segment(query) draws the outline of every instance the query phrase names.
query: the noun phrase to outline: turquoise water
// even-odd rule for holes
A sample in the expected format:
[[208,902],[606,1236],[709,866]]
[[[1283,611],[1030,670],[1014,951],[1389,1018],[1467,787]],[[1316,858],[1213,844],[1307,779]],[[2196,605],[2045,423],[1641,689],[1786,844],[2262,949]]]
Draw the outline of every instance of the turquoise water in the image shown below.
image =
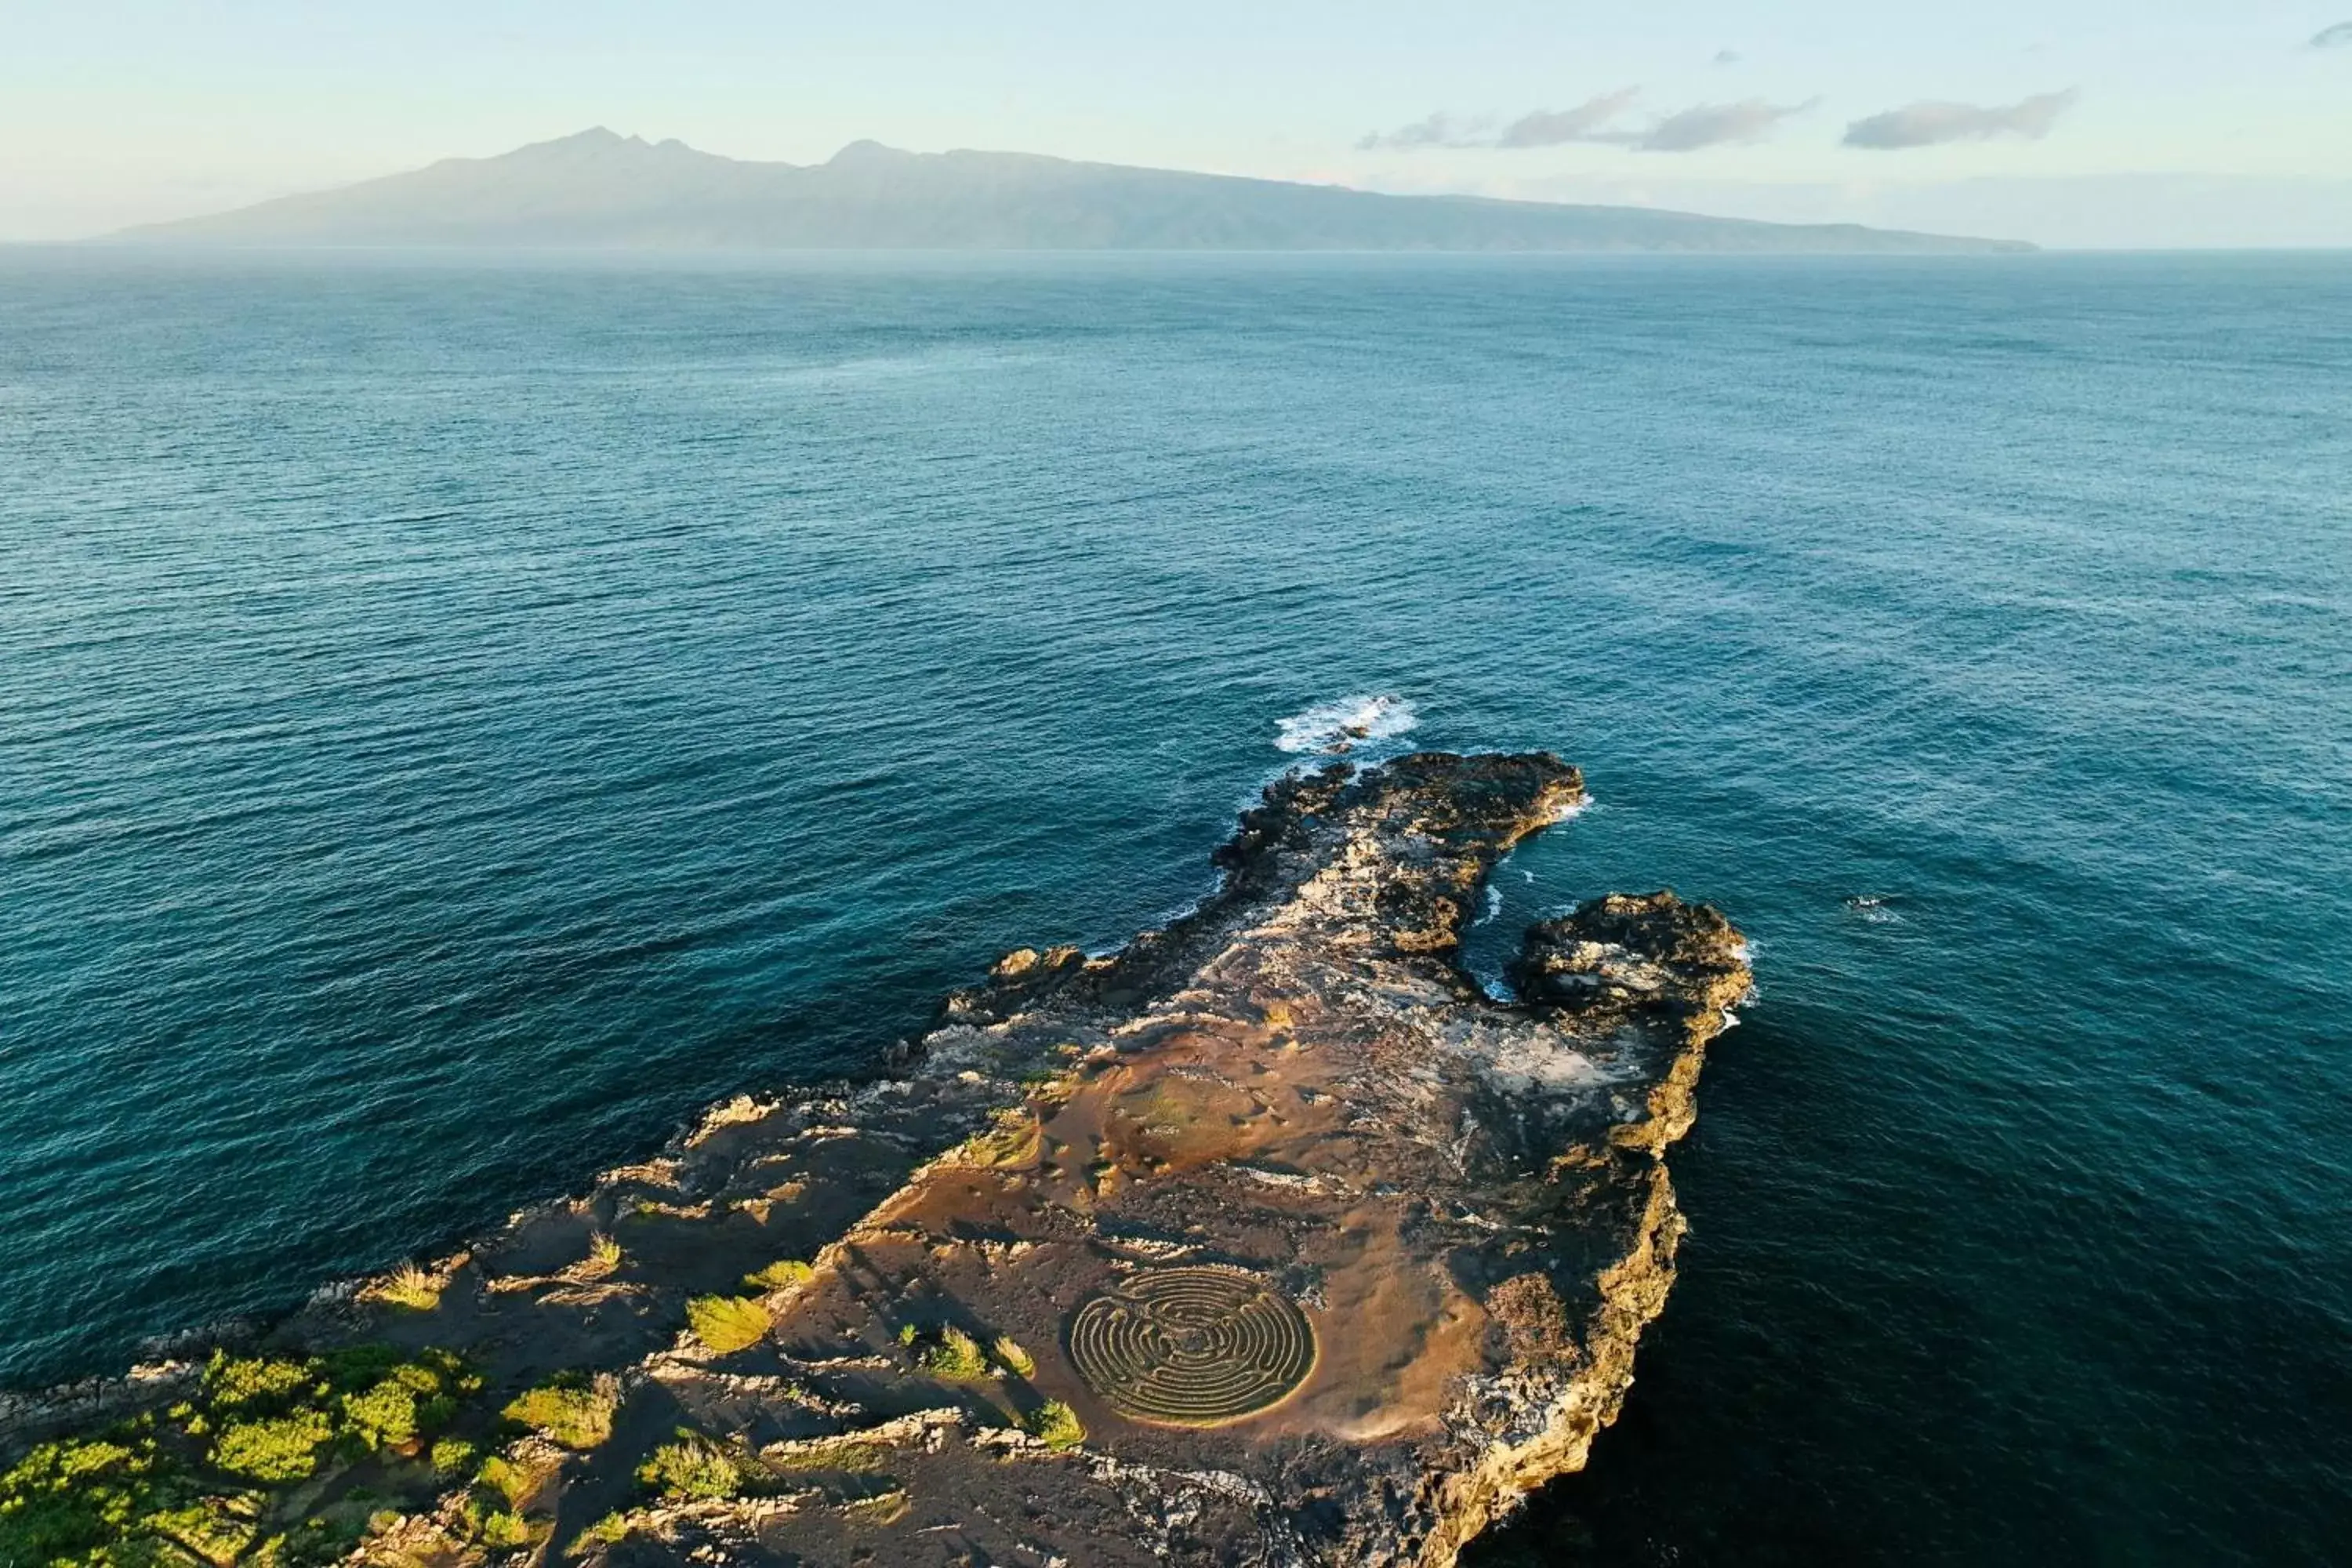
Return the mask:
[[1488,966],[1524,921],[1599,889],[1661,885],[1721,902],[1755,938],[1762,996],[1715,1058],[1676,1175],[1695,1228],[1622,1422],[1506,1547],[1523,1561],[2206,1563],[2326,1559],[2352,1539],[2352,258],[2040,258],[1842,262],[1132,258],[739,265],[190,259],[61,252],[0,258],[0,1380],[27,1383],[120,1363],[144,1336],[292,1302],[325,1278],[425,1250],[654,1143],[703,1101],[864,1063],[1004,946],[1057,940],[1105,947],[1200,895],[1232,812],[1276,768],[1281,720],[1358,692],[1405,698],[1416,744],[1555,747],[1586,766],[1599,805],[1512,861],[1472,960]]

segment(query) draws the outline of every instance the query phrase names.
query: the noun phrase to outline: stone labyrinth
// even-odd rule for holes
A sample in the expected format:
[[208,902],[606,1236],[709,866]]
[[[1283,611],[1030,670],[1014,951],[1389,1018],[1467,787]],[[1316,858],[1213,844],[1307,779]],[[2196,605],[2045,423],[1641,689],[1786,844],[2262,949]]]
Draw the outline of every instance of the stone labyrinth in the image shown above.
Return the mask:
[[1171,1426],[1215,1426],[1270,1409],[1303,1384],[1317,1363],[1318,1349],[1313,1329],[1297,1304],[1239,1268],[1204,1266],[1159,1269],[1138,1275],[1117,1290],[1086,1300],[1069,1321],[1069,1357],[1081,1376],[1109,1406],[1132,1420]]

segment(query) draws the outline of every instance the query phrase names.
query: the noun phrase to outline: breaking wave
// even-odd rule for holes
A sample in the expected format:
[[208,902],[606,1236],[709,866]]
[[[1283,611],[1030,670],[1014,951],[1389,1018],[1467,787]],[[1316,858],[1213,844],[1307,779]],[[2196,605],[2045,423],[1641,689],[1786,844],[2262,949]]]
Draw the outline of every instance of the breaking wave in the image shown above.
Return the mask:
[[1311,707],[1278,721],[1276,745],[1285,752],[1345,754],[1366,743],[1395,738],[1414,729],[1419,720],[1412,703],[1395,695],[1360,695]]

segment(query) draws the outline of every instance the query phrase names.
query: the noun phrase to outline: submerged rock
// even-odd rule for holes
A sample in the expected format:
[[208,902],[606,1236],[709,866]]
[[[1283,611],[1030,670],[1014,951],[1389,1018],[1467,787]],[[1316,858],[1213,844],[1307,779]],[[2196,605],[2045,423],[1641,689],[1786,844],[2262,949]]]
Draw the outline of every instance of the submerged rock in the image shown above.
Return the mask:
[[[1578,1467],[1630,1385],[1636,1338],[1664,1303],[1681,1225],[1662,1157],[1689,1124],[1699,1057],[1748,984],[1743,948],[1721,915],[1664,894],[1601,900],[1532,931],[1510,972],[1517,1000],[1490,999],[1454,962],[1467,914],[1501,855],[1581,800],[1578,772],[1550,755],[1417,755],[1360,774],[1340,764],[1276,783],[1218,857],[1226,882],[1196,913],[1104,959],[1066,948],[1011,952],[880,1080],[821,1094],[722,1106],[661,1159],[608,1173],[587,1197],[531,1211],[436,1268],[317,1301],[275,1336],[304,1349],[367,1339],[457,1350],[485,1374],[493,1402],[556,1373],[611,1394],[593,1443],[521,1439],[533,1479],[495,1531],[482,1524],[481,1489],[411,1492],[404,1517],[376,1521],[360,1556],[454,1561],[518,1550],[613,1563],[1443,1563],[1535,1484]],[[487,1444],[505,1435],[485,1416],[459,1416]],[[370,1488],[400,1492],[389,1461]]]

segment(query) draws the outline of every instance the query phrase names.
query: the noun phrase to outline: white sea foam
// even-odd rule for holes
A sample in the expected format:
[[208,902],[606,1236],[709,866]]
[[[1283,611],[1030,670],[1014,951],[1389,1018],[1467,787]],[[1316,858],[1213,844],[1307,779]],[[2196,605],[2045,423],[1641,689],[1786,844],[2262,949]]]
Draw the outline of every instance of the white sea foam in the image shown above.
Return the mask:
[[1396,695],[1357,695],[1328,703],[1319,704],[1279,721],[1276,745],[1285,752],[1341,754],[1370,742],[1391,739],[1412,731],[1419,721],[1412,703]]

